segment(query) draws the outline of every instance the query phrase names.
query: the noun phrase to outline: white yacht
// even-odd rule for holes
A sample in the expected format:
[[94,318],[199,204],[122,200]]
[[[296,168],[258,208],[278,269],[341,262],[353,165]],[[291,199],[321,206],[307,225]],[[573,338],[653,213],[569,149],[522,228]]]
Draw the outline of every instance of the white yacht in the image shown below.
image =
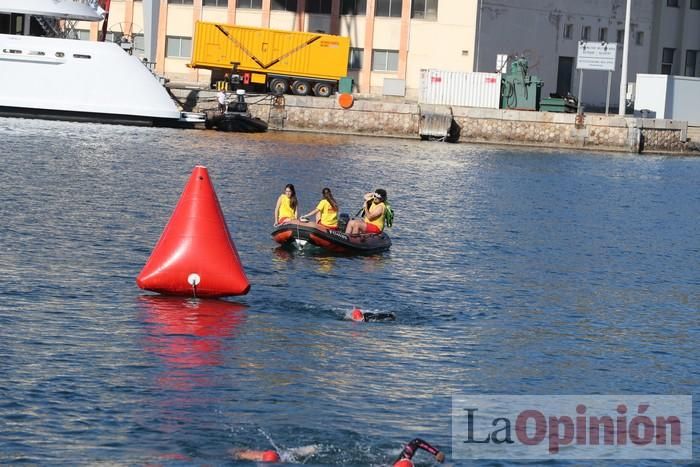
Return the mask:
[[118,44],[60,38],[62,29],[74,21],[102,21],[105,13],[95,0],[0,0],[0,116],[60,119],[132,124],[176,126],[181,121],[181,113],[164,87],[145,65],[136,57],[125,52]]

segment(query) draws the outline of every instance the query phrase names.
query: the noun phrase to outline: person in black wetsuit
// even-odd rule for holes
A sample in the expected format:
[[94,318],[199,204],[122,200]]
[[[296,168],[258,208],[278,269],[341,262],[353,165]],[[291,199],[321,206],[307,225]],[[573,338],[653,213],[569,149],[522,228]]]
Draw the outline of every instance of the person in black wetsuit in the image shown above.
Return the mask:
[[355,307],[350,314],[350,318],[354,321],[374,322],[379,321],[392,321],[396,319],[395,314],[391,312],[365,312]]
[[435,456],[436,460],[441,463],[444,461],[445,457],[444,453],[443,453],[428,443],[418,438],[416,438],[408,443],[393,464],[393,467],[413,467],[412,459],[418,449],[424,450]]

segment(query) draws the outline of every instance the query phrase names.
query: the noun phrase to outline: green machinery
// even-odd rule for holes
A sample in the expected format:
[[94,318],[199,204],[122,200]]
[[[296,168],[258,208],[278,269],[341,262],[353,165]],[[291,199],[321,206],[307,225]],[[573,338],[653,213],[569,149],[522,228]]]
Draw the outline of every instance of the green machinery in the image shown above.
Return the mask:
[[541,91],[543,83],[537,76],[528,75],[528,61],[524,58],[517,58],[511,62],[508,72],[502,75],[501,90],[501,109],[528,110],[539,110]]

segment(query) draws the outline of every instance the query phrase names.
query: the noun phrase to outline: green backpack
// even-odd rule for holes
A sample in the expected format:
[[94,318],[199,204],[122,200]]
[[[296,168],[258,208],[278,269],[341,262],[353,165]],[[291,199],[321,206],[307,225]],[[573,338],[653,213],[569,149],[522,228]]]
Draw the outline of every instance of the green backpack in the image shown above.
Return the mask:
[[391,206],[388,202],[385,202],[384,218],[384,222],[386,227],[392,227],[393,224],[394,214],[393,210]]

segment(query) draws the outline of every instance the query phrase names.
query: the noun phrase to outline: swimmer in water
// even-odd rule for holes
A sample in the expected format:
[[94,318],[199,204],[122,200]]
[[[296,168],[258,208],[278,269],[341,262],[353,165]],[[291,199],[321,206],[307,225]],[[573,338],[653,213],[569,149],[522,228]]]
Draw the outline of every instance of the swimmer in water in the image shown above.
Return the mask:
[[231,453],[233,457],[238,460],[244,460],[258,462],[268,462],[273,463],[282,461],[279,455],[275,450],[267,450],[263,451],[253,450],[245,450],[235,450]]
[[380,312],[376,313],[370,312],[364,312],[358,308],[354,308],[350,314],[350,318],[354,321],[359,322],[361,321],[366,322],[387,321],[391,321],[395,320],[395,314],[391,312]]
[[[299,463],[299,457],[306,458],[315,455],[318,451],[318,447],[314,445],[288,449],[281,452],[274,450],[259,450],[237,449],[231,451],[233,458],[238,460],[267,463],[277,463],[281,462],[294,463]],[[414,467],[412,459],[419,449],[424,450],[435,456],[436,460],[441,463],[445,460],[445,455],[439,450],[423,440],[416,438],[407,444],[392,465],[394,467]],[[306,459],[301,462],[305,463]]]
[[428,443],[418,438],[417,438],[406,444],[406,445],[401,453],[393,463],[393,467],[414,467],[412,460],[418,449],[424,450],[435,456],[436,460],[441,463],[444,461],[445,457],[444,453],[440,452],[439,450]]
[[303,447],[287,449],[281,452],[274,450],[259,450],[237,449],[230,451],[233,458],[237,460],[241,460],[257,462],[272,463],[286,462],[291,463],[299,463],[298,458],[307,458],[315,454],[318,450],[318,446],[301,446]]

